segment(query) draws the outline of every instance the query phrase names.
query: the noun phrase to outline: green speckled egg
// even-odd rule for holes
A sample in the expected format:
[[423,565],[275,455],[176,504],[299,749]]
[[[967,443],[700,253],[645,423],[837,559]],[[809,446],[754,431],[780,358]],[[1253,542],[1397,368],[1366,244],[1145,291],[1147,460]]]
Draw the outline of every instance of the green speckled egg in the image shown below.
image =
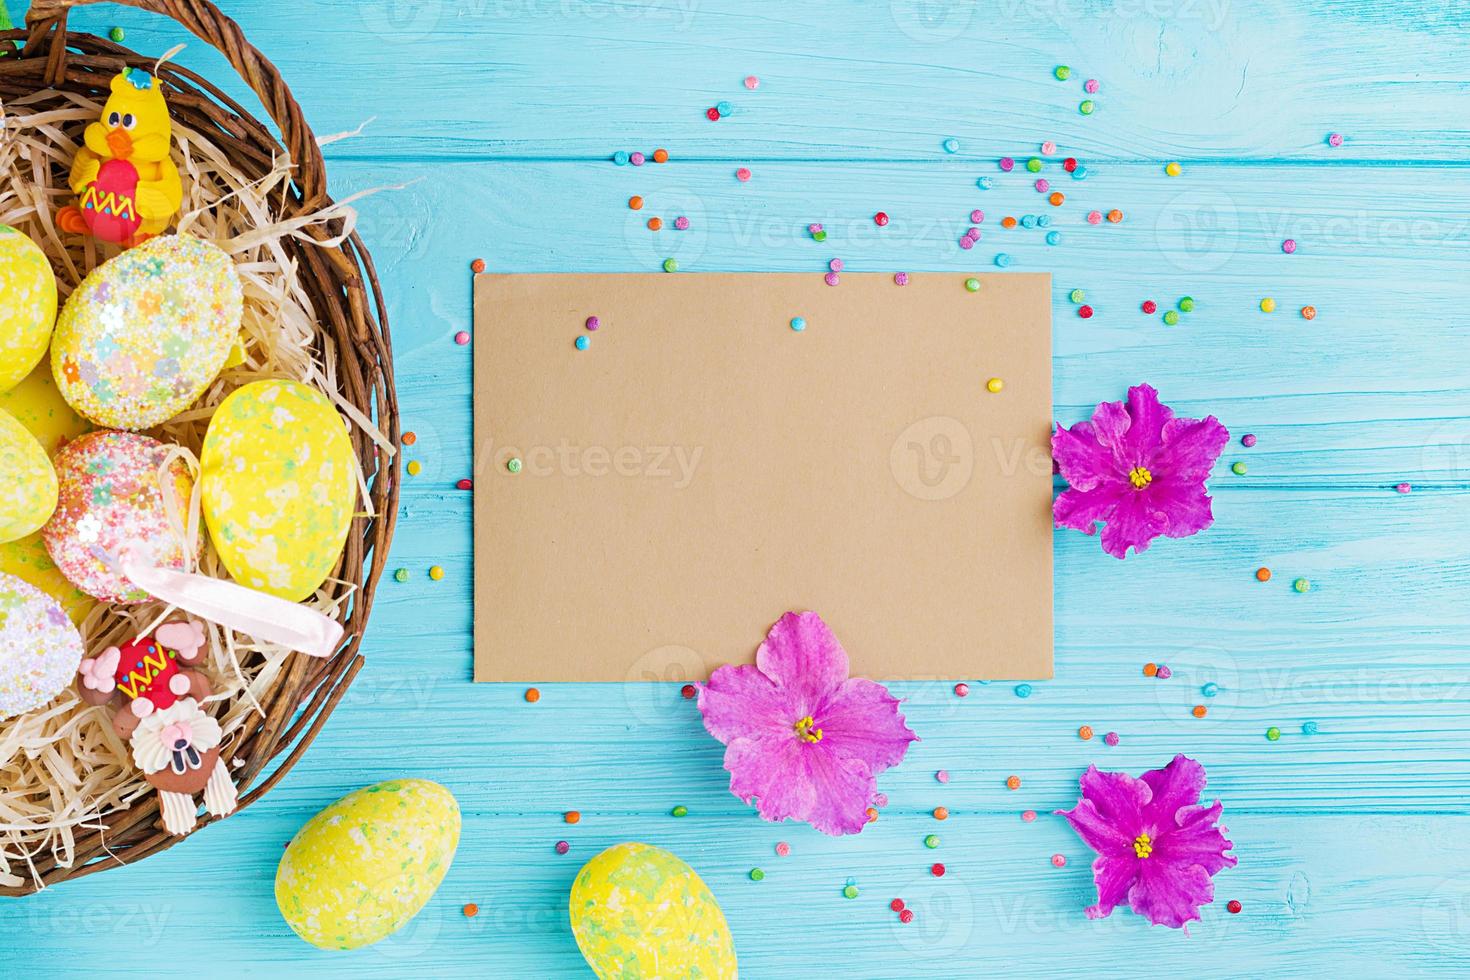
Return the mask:
[[570,921],[579,947],[590,968],[602,980],[630,980],[695,977],[705,980],[732,980],[738,976],[736,956],[725,918],[712,893],[691,867],[669,851],[642,843],[623,843],[605,850],[585,864],[574,881],[569,902]]
[[274,896],[288,925],[307,942],[324,949],[348,950],[370,945],[395,932],[414,917],[436,891],[451,864],[459,839],[460,813],[455,799],[445,787],[425,779],[389,780],[348,794],[313,817],[287,846],[276,875]]

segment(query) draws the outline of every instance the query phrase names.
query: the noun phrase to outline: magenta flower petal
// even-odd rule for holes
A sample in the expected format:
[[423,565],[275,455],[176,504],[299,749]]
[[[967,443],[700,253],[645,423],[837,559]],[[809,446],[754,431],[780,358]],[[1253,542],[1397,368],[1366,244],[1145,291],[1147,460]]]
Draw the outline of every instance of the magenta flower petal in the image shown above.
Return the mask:
[[1147,550],[1152,540],[1162,534],[1169,526],[1167,513],[1154,508],[1152,496],[1131,490],[1118,500],[1102,530],[1101,539],[1104,552],[1120,559],[1124,559],[1130,546],[1139,554]]
[[1206,784],[1206,772],[1200,763],[1181,754],[1177,754],[1164,768],[1145,772],[1140,779],[1148,788],[1151,795],[1143,814],[1145,824],[1156,827],[1177,827],[1176,815],[1181,808],[1198,804]]
[[1099,523],[1103,526],[1101,541],[1104,552],[1122,559],[1132,550],[1141,554],[1158,536],[1188,537],[1213,523],[1212,504],[1203,484],[1228,439],[1228,432],[1213,416],[1201,420],[1176,418],[1150,385],[1130,387],[1127,401],[1098,403],[1090,422],[1055,429],[1052,440],[1055,468],[1070,485],[1053,504],[1055,525],[1094,534]]
[[759,669],[783,690],[790,705],[792,697],[798,712],[796,717],[811,714],[816,705],[847,679],[849,665],[846,653],[820,616],[814,612],[786,612],[772,628],[757,651],[756,660]]
[[1219,801],[1208,807],[1197,803],[1205,785],[1205,772],[1198,763],[1181,755],[1175,757],[1165,769],[1153,770],[1136,779],[1125,773],[1102,773],[1092,766],[1081,778],[1082,797],[1072,811],[1058,811],[1098,855],[1092,867],[1099,900],[1085,910],[1088,918],[1102,918],[1126,900],[1133,912],[1147,916],[1152,923],[1177,928],[1199,918],[1198,909],[1213,900],[1212,875],[1237,863],[1219,820],[1223,809]]
[[811,744],[794,739],[774,744],[740,740],[730,743],[725,753],[725,768],[731,772],[731,792],[746,802],[756,799],[758,812],[765,820],[777,822],[790,818],[806,822],[819,831],[833,836],[859,833],[867,823],[866,807],[876,788],[874,776],[860,760],[843,757],[833,752],[811,751]]
[[865,678],[849,678],[814,713],[824,733],[823,744],[841,755],[862,760],[874,776],[902,761],[910,742],[918,740],[916,734],[908,728],[899,709],[900,703],[883,686]]
[[1229,440],[1228,430],[1212,415],[1202,419],[1173,419],[1163,428],[1159,446],[1151,465],[1174,481],[1182,483],[1195,482],[1202,483],[1210,474],[1212,468]]
[[1156,389],[1146,383],[1129,388],[1127,403],[1127,412],[1130,424],[1120,443],[1126,453],[1125,461],[1131,466],[1142,463],[1152,465],[1158,448],[1162,442],[1167,423],[1174,419],[1174,411],[1160,403]]
[[1058,425],[1052,439],[1052,448],[1055,467],[1076,491],[1089,491],[1106,479],[1117,481],[1117,469],[1112,452],[1101,445],[1092,424],[1084,421],[1078,423],[1069,429]]
[[707,682],[699,687],[697,703],[707,730],[725,744],[739,738],[793,737],[790,701],[781,688],[754,665],[724,665],[714,671]]
[[1088,919],[1106,918],[1116,906],[1128,903],[1128,895],[1137,880],[1139,859],[1130,852],[1126,855],[1099,855],[1092,864],[1094,880],[1098,893],[1098,902],[1084,910]]
[[698,705],[708,731],[727,746],[724,766],[731,774],[730,791],[748,803],[754,800],[762,817],[769,820],[799,819],[833,835],[861,832],[867,821],[866,808],[876,795],[876,774],[899,762],[915,737],[899,711],[899,702],[881,685],[861,678],[847,679],[848,657],[817,613],[786,613],[771,629],[758,651],[756,665],[722,666],[699,688]]
[[1214,891],[1210,874],[1202,866],[1171,863],[1146,859],[1139,862],[1138,879],[1129,893],[1130,908],[1136,913],[1147,917],[1152,924],[1180,928],[1200,918],[1197,910],[1213,901]]

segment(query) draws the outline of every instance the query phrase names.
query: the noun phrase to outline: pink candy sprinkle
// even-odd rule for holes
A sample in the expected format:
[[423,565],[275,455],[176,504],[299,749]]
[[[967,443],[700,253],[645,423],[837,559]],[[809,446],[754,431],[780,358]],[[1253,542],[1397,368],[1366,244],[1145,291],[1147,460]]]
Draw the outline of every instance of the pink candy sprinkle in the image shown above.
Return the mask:
[[629,161],[633,166],[641,166],[645,163],[646,159],[645,155],[641,152],[636,151],[630,154]]
[[470,340],[470,336],[468,332],[464,331],[460,331],[455,334],[454,339],[455,343],[461,346],[467,345]]
[[568,842],[564,840],[561,840],[555,843],[555,852],[563,855],[569,853],[570,846]]
[[1055,154],[1056,149],[1056,145],[1054,141],[1048,140],[1043,142],[1042,142],[1040,147],[1042,154],[1047,155]]
[[1241,437],[1241,444],[1247,448],[1255,446],[1257,443],[1257,437],[1253,434],[1248,433]]
[[674,226],[677,230],[687,230],[690,226],[690,220],[684,216],[680,216],[675,219]]
[[468,491],[473,489],[473,483],[471,479],[467,478],[463,478],[456,482],[457,489],[464,491]]
[[1401,494],[1407,494],[1411,492],[1412,488],[1411,483],[1404,482],[1396,485],[1395,490]]
[[977,224],[983,223],[985,216],[985,212],[980,209],[974,209],[970,214],[970,219],[972,223]]
[[1089,94],[1094,94],[1098,92],[1100,87],[1100,82],[1096,79],[1087,79],[1084,83],[1084,91]]
[[587,330],[592,331],[598,330],[600,326],[600,318],[596,315],[587,317],[585,325]]
[[1293,239],[1287,239],[1282,242],[1281,248],[1283,252],[1289,254],[1294,253],[1297,249],[1297,242]]
[[1110,746],[1115,746],[1119,744],[1120,738],[1116,732],[1108,732],[1104,737],[1104,742]]
[[737,169],[736,174],[737,179],[742,182],[746,182],[750,180],[751,176],[751,171],[745,167],[741,167]]
[[967,235],[960,238],[959,245],[963,250],[969,250],[973,248],[975,243],[975,239],[971,238]]
[[1002,172],[1011,172],[1014,167],[1015,163],[1014,159],[1009,157],[1002,157],[999,162],[999,167]]
[[759,87],[760,81],[758,77],[753,75],[745,77],[743,81],[744,86],[749,90],[755,90]]
[[959,697],[966,697],[970,692],[969,685],[962,682],[956,684],[954,688],[955,695]]
[[1035,181],[1034,188],[1039,192],[1044,193],[1048,191],[1050,186],[1048,179],[1042,178]]
[[1057,853],[1052,855],[1051,862],[1057,868],[1065,867],[1067,863],[1066,857],[1063,854]]
[[945,770],[942,769],[935,772],[935,776],[936,780],[941,783],[949,783],[949,773]]
[[1037,816],[1036,811],[1027,809],[1029,810],[1022,811],[1021,818],[1023,822],[1030,823],[1035,821]]
[[1172,675],[1172,670],[1166,665],[1159,665],[1155,676],[1159,679],[1169,679]]
[[814,234],[823,230],[823,225],[819,223],[813,223],[808,225],[808,232]]
[[1101,223],[1103,217],[1100,211],[1094,210],[1087,213],[1087,220],[1089,224],[1097,225]]
[[965,237],[969,238],[977,242],[981,237],[981,233],[978,227],[972,226],[965,232]]
[[912,922],[914,918],[914,913],[911,909],[905,908],[899,912],[899,919],[901,923],[908,924]]
[[889,801],[888,796],[884,793],[879,792],[874,794],[873,801],[874,805],[880,808],[886,807]]
[[791,849],[789,843],[783,841],[777,843],[775,846],[775,852],[778,856],[785,857],[789,855]]
[[908,284],[909,280],[909,275],[905,272],[898,272],[894,274],[893,279],[894,283],[899,286],[904,286]]
[[824,279],[827,285],[832,286],[837,286],[840,281],[839,275],[835,272],[829,272],[825,275]]
[[829,261],[829,269],[833,272],[841,272],[843,268],[843,261],[839,258],[834,258]]
[[1328,137],[1328,142],[1331,147],[1340,147],[1343,142],[1343,138],[1341,134],[1337,133],[1331,133]]

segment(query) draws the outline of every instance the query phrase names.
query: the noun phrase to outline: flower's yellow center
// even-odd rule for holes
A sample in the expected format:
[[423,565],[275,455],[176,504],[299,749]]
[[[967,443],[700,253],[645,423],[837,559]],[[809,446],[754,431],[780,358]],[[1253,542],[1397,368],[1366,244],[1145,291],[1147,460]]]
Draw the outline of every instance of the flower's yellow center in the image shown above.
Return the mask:
[[1135,489],[1141,490],[1148,486],[1152,481],[1153,477],[1149,469],[1141,465],[1132,469],[1128,474],[1130,482]]
[[1141,859],[1150,857],[1152,850],[1151,839],[1147,833],[1136,836],[1133,846],[1137,857]]
[[819,742],[823,736],[823,730],[814,727],[814,718],[809,715],[800,719],[794,724],[794,728],[799,738],[805,742],[814,743]]

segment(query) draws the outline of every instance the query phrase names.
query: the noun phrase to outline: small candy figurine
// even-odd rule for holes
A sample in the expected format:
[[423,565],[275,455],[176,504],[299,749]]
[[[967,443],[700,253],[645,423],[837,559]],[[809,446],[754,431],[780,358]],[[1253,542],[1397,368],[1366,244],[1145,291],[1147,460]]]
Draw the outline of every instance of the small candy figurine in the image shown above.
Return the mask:
[[182,188],[178,171],[171,159],[171,121],[159,82],[146,71],[127,67],[110,82],[111,93],[99,121],[88,125],[72,166],[69,183],[78,200],[77,206],[64,208],[58,215],[58,225],[68,233],[89,234],[101,241],[132,246],[164,231],[182,204]]
[[112,718],[116,734],[130,741],[134,762],[158,791],[164,828],[172,834],[187,834],[196,824],[198,811],[193,796],[202,789],[207,812],[221,818],[235,810],[237,793],[219,749],[222,733],[219,724],[202,710],[199,702],[212,692],[204,674],[186,667],[202,659],[205,629],[198,621],[171,622],[122,647],[113,646],[80,664],[77,688],[82,699],[93,706],[119,702]]

